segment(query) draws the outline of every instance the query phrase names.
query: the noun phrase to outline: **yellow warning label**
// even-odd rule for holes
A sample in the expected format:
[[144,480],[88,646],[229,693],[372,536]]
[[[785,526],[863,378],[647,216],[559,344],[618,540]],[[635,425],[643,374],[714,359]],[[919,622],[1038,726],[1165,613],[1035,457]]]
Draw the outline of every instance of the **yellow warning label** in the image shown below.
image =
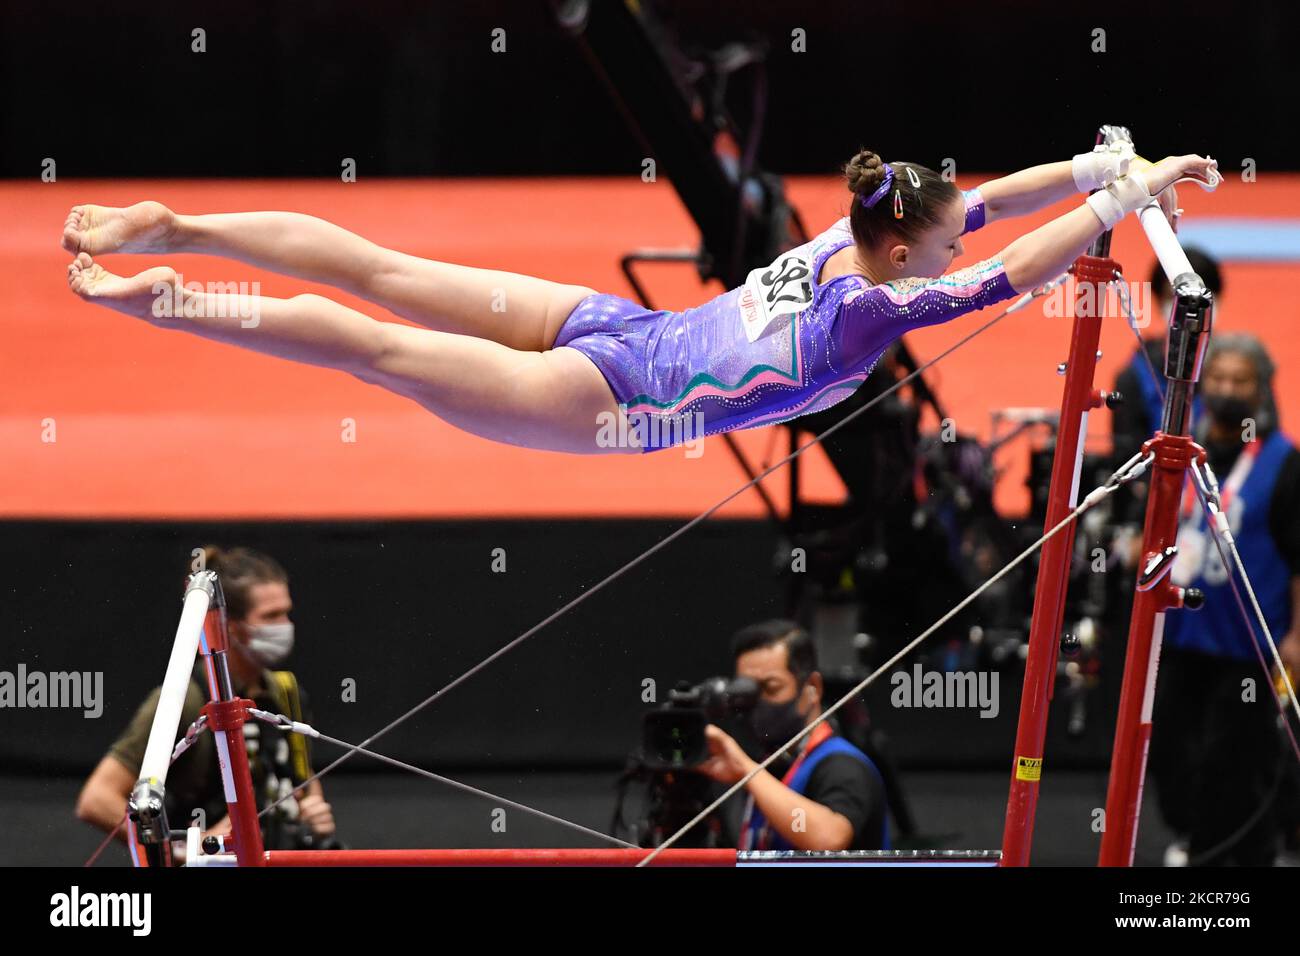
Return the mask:
[[1016,773],[1016,778],[1023,781],[1037,782],[1041,779],[1042,763],[1042,758],[1032,758],[1017,756]]

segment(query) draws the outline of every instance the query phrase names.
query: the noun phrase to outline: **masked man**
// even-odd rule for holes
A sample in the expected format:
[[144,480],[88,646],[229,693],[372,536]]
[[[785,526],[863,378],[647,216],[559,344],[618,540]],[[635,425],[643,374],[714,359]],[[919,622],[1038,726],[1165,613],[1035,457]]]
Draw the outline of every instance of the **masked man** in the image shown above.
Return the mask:
[[[1277,797],[1293,754],[1280,746],[1277,706],[1258,655],[1272,667],[1272,654],[1251,611],[1249,623],[1242,618],[1224,565],[1189,477],[1185,490],[1172,583],[1201,589],[1207,597],[1203,608],[1166,613],[1153,721],[1151,767],[1163,817],[1181,838],[1166,854],[1167,865],[1272,865],[1280,827]],[[1283,658],[1300,677],[1300,638],[1295,610],[1300,606],[1300,454],[1280,429],[1272,390],[1273,364],[1260,340],[1246,333],[1215,333],[1201,375],[1201,398],[1206,413],[1194,430],[1220,486],[1222,504],[1253,589]]]
[[[224,551],[210,546],[204,554],[205,567],[219,574],[227,604],[231,680],[235,695],[254,700],[259,708],[311,723],[307,697],[291,671],[279,669],[293,647],[294,637],[287,573],[274,559],[246,547]],[[276,810],[261,817],[264,846],[269,850],[337,847],[333,816],[318,780],[298,789],[312,774],[310,749],[305,738],[250,719],[244,727],[249,763],[259,810],[289,794]],[[85,784],[77,804],[77,817],[111,832],[123,818],[128,795],[136,783],[161,689],[157,688],[141,704],[126,731],[115,741]],[[166,791],[169,826],[179,830],[198,823],[206,836],[231,832],[213,734],[205,733],[169,768]],[[207,700],[204,665],[197,661],[184,703],[177,740],[197,717]],[[118,835],[125,840],[125,826]]]
[[[887,849],[889,845],[885,793],[879,772],[868,757],[837,733],[829,720],[821,724],[769,769],[759,772],[746,786],[748,792],[739,841],[739,849],[826,851]],[[759,686],[760,698],[750,717],[756,738],[769,755],[821,716],[823,683],[810,636],[791,621],[776,620],[746,627],[732,641],[737,676],[751,677]],[[713,725],[707,728],[711,758],[700,770],[719,782],[730,786],[758,765],[732,737]]]

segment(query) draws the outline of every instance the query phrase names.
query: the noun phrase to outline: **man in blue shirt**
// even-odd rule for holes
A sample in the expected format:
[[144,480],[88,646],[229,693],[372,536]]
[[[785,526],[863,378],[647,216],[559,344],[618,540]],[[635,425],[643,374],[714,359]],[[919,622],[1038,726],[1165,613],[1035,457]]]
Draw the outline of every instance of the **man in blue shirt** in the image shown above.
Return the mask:
[[[749,781],[739,836],[739,849],[827,851],[888,849],[886,793],[879,772],[869,758],[841,736],[828,719],[783,757]],[[791,620],[771,620],[742,629],[732,641],[737,675],[755,680],[761,697],[749,718],[755,736],[769,755],[821,716],[823,684],[811,636]],[[699,770],[720,783],[732,785],[758,765],[733,738],[712,724],[706,730],[711,757]]]
[[[1224,566],[1189,477],[1182,506],[1177,559],[1171,578],[1175,585],[1199,588],[1207,595],[1204,608],[1166,613],[1153,719],[1151,768],[1163,817],[1187,844],[1183,859],[1176,844],[1165,860],[1177,865],[1271,865],[1276,855],[1279,820],[1277,795],[1294,756],[1280,745],[1278,710],[1256,647],[1271,665],[1272,654],[1253,615],[1249,627],[1241,615]],[[1300,659],[1300,453],[1280,429],[1272,390],[1273,364],[1260,340],[1245,333],[1215,333],[1202,369],[1201,396],[1205,413],[1194,429],[1221,488],[1222,503],[1255,594],[1285,662]]]

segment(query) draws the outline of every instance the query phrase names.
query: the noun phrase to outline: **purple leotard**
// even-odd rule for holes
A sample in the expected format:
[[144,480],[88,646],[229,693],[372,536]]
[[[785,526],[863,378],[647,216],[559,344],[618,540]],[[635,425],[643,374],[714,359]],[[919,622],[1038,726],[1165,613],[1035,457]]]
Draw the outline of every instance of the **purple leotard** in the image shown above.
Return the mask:
[[[594,361],[636,428],[641,447],[647,452],[706,435],[781,422],[829,407],[847,398],[861,385],[889,344],[908,330],[944,322],[1015,295],[1000,258],[992,258],[936,279],[906,279],[874,286],[862,276],[847,274],[819,284],[816,279],[827,257],[853,242],[847,216],[806,244],[782,254],[770,267],[753,270],[744,284],[686,312],[652,311],[618,296],[597,293],[581,301],[562,326],[554,344],[577,349]],[[984,205],[978,189],[964,192],[967,233],[984,224]]]

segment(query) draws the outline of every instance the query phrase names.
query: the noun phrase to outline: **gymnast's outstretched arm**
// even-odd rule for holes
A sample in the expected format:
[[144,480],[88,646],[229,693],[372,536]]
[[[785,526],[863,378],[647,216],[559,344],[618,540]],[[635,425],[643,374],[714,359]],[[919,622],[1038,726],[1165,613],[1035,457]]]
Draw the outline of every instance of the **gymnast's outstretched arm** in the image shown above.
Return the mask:
[[978,190],[984,201],[986,224],[1000,219],[1028,214],[1076,194],[1078,190],[1073,175],[1071,161],[1038,165],[980,184]]
[[[1103,222],[1096,210],[1101,206],[1086,203],[1010,243],[1000,254],[1010,284],[1015,291],[1021,293],[1031,290],[1061,274],[1100,234],[1113,226],[1115,222]],[[1168,157],[1156,164],[1145,164],[1139,173],[1132,173],[1127,179],[1140,175],[1147,194],[1153,198],[1184,176],[1193,176],[1209,181],[1213,161],[1196,155]]]
[[908,330],[944,322],[1035,288],[1060,275],[1103,231],[1112,227],[1124,213],[1128,213],[1187,174],[1208,180],[1213,161],[1197,156],[1172,157],[1140,168],[1140,180],[1122,181],[1117,193],[1125,197],[1121,203],[1108,190],[1008,244],[1000,253],[964,269],[932,279],[907,278],[856,290],[846,296],[843,304],[845,345],[852,354],[871,355]]
[[1145,168],[1153,165],[1133,153],[1129,152],[1108,151],[1083,153],[1068,161],[1036,165],[1000,178],[983,183],[977,188],[984,202],[984,221],[988,223],[999,219],[1029,214],[1081,192],[1085,193],[1103,186],[1132,167]]

